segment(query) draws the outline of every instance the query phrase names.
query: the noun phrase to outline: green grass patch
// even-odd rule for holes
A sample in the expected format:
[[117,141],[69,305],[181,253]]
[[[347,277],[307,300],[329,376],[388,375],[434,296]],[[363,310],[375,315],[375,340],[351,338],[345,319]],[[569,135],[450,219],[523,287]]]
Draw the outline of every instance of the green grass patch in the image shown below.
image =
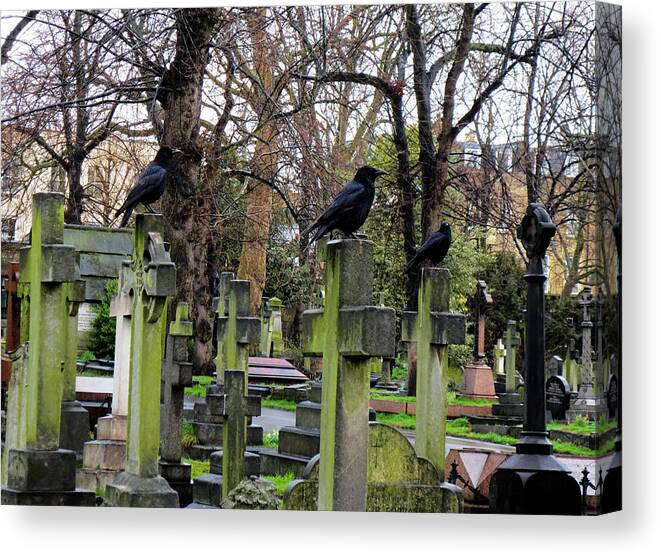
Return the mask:
[[215,379],[211,376],[198,375],[200,376],[193,376],[193,386],[184,388],[184,394],[189,396],[196,397],[206,397],[206,387],[212,384]]
[[282,497],[286,488],[290,482],[295,479],[295,475],[291,472],[284,475],[269,475],[261,476],[262,479],[268,480],[274,483],[276,487],[276,492],[278,496]]
[[377,422],[390,425],[398,428],[409,429],[415,429],[416,424],[416,420],[415,416],[400,413],[394,414],[377,412]]
[[205,461],[193,459],[186,458],[182,458],[182,461],[191,465],[191,475],[193,480],[204,474],[209,473],[210,469],[210,461]]
[[370,398],[388,400],[388,401],[411,402],[416,402],[416,396],[405,396],[392,394],[388,394],[375,392],[370,392]]
[[181,434],[181,445],[184,450],[198,443],[198,439],[195,432],[192,422],[184,420],[182,421]]
[[112,373],[98,371],[92,370],[84,370],[80,372],[76,375],[87,377],[93,377],[108,378],[112,379],[113,375]]
[[269,448],[277,449],[279,444],[279,438],[278,429],[274,429],[274,430],[263,436],[263,445]]
[[615,421],[612,421],[601,419],[597,422],[591,421],[584,417],[580,416],[573,421],[568,423],[559,423],[554,421],[550,422],[547,426],[549,430],[555,430],[566,431],[578,434],[582,434],[586,435],[605,432],[615,428],[617,424]]
[[[448,391],[447,396],[447,401],[449,405],[470,406],[490,406],[498,402],[497,400],[481,399],[466,399],[460,398],[456,392],[452,391]],[[376,399],[381,399],[390,401],[409,402],[416,402],[416,396],[403,396],[399,395],[374,392],[370,392],[370,397]]]
[[262,407],[266,407],[279,409],[283,410],[294,411],[296,410],[297,403],[295,401],[285,400],[279,400],[267,398],[262,400]]

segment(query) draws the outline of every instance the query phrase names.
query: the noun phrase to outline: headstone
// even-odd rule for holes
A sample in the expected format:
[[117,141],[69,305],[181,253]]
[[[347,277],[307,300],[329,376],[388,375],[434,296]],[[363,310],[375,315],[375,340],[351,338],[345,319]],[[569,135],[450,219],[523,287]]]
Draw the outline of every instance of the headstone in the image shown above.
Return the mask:
[[370,357],[395,356],[395,311],[390,308],[368,306],[372,298],[373,264],[373,243],[358,238],[338,241],[329,241],[326,248],[325,287],[326,295],[324,308],[305,311],[303,315],[303,351],[306,356],[323,355],[321,435],[318,500],[317,509],[324,510],[365,511],[367,497],[368,410]]
[[494,357],[494,369],[497,375],[505,376],[505,368],[504,361],[505,363],[506,350],[503,343],[502,339],[498,339],[497,343],[494,347],[493,351]]
[[520,339],[516,329],[517,322],[510,319],[507,323],[504,348],[505,354],[505,391],[498,394],[499,402],[492,406],[492,415],[496,417],[508,419],[508,425],[519,425],[522,421],[524,405],[522,395],[518,392],[517,383],[516,357]]
[[563,376],[563,359],[555,354],[548,359],[546,367],[546,372],[547,378],[553,376]]
[[485,364],[485,348],[486,312],[493,306],[493,300],[487,289],[486,283],[482,280],[477,280],[475,295],[470,299],[474,320],[474,336],[473,361],[464,367],[460,393],[462,397],[473,399],[497,399],[493,376],[491,368]]
[[161,389],[162,401],[161,406],[160,449],[159,472],[178,494],[180,507],[187,506],[192,500],[191,466],[187,463],[182,463],[181,431],[183,420],[184,388],[192,385],[192,365],[188,360],[188,342],[193,333],[193,324],[188,318],[188,304],[179,302],[176,308],[175,320],[170,323],[166,344],[165,359],[162,366]]
[[163,242],[163,222],[161,214],[138,214],[136,218],[132,264],[127,274],[126,290],[132,291],[131,346],[129,381],[129,408],[126,453],[126,467],[106,488],[106,502],[111,506],[152,507],[178,507],[178,494],[158,472],[158,458],[160,439],[160,396],[161,368],[169,298],[176,293],[176,271]]
[[494,513],[535,514],[581,514],[581,496],[578,484],[563,465],[552,454],[552,445],[546,427],[546,410],[544,368],[545,346],[545,309],[544,284],[547,279],[543,263],[548,247],[556,229],[543,205],[531,202],[528,207],[517,233],[527,254],[529,262],[524,278],[527,283],[525,391],[524,424],[520,439],[516,446],[516,454],[509,457],[492,477],[490,483],[490,510]]
[[4,442],[3,446],[1,482],[2,486],[6,486],[8,482],[8,470],[9,452],[14,449],[24,449],[26,445],[27,407],[27,388],[28,356],[29,342],[18,346],[8,354],[12,369],[8,390],[6,409],[6,419],[4,429]]
[[226,498],[229,492],[237,486],[243,479],[245,475],[244,460],[246,445],[246,417],[260,416],[261,412],[261,399],[257,396],[246,396],[246,389],[247,377],[245,369],[225,369],[224,395],[208,395],[208,401],[210,410],[213,415],[222,416],[224,420],[223,427],[222,474],[222,499]]
[[423,268],[418,296],[418,312],[404,312],[402,316],[402,341],[417,343],[416,429],[415,448],[419,456],[427,458],[442,475],[445,468],[445,427],[447,412],[448,359],[448,345],[453,344],[463,344],[465,340],[465,316],[448,312],[451,287],[451,278],[449,270],[442,268]]
[[[423,457],[419,456],[405,436],[397,430],[384,424],[370,423],[368,431],[366,493],[365,511],[373,512],[432,513],[463,513],[463,497],[460,489],[452,484],[442,483],[442,472]],[[287,510],[316,510],[318,505],[319,477],[320,467],[319,458],[315,457],[306,468],[305,479],[292,481],[284,492],[283,507]]]
[[78,276],[76,251],[72,245],[63,244],[64,222],[64,196],[59,193],[34,193],[32,204],[32,226],[29,247],[21,248],[20,285],[22,292],[21,321],[21,341],[29,341],[24,397],[18,401],[20,405],[17,416],[24,417],[23,422],[17,421],[18,437],[17,446],[7,451],[7,485],[2,487],[2,503],[25,505],[93,505],[95,500],[94,492],[75,489],[76,455],[74,451],[59,448],[64,365],[67,355],[67,341],[69,326],[69,299]]
[[564,421],[566,418],[566,412],[569,407],[571,396],[571,391],[570,386],[566,379],[562,376],[555,374],[549,377],[546,382],[546,401],[547,409],[551,417],[555,421]]
[[104,490],[125,467],[126,458],[127,425],[129,397],[129,375],[131,356],[131,316],[133,305],[129,286],[131,269],[129,260],[121,266],[119,274],[118,293],[110,302],[110,313],[115,319],[115,341],[111,415],[100,417],[97,422],[96,440],[85,443],[83,453],[83,465],[77,472],[77,484],[81,487],[94,490]]
[[281,356],[284,352],[284,344],[282,326],[282,301],[275,297],[269,298],[269,305],[271,310],[269,327],[271,334],[271,349],[267,356],[271,356],[276,358]]
[[582,334],[581,369],[581,381],[577,396],[566,415],[568,420],[573,420],[579,416],[594,420],[607,417],[608,411],[603,394],[603,388],[601,393],[595,392],[595,378],[593,354],[594,354],[592,337],[594,325],[592,321],[592,312],[595,306],[595,300],[589,288],[586,287],[578,304],[583,310],[583,321],[581,322]]
[[259,352],[261,356],[266,357],[270,356],[272,339],[271,333],[270,322],[272,310],[270,306],[268,297],[262,297],[262,302],[260,314],[261,325],[260,342]]

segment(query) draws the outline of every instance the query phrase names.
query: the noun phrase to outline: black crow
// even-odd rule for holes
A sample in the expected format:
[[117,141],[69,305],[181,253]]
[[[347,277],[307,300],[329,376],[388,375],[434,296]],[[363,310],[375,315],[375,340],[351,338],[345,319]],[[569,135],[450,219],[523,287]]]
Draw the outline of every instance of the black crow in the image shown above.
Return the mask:
[[314,230],[314,234],[308,242],[308,247],[324,235],[336,229],[341,231],[347,236],[355,237],[355,233],[364,223],[370,211],[375,195],[374,183],[377,177],[386,174],[385,171],[369,166],[362,166],[357,172],[353,180],[346,184],[323,214],[302,233],[306,236]]
[[416,253],[407,266],[407,271],[416,267],[424,261],[429,260],[435,264],[440,264],[444,259],[447,254],[452,241],[450,224],[447,222],[442,222],[438,231],[431,234],[424,244],[420,248]]
[[150,163],[146,169],[140,176],[133,187],[129,192],[126,199],[120,208],[115,212],[115,218],[124,213],[120,226],[123,227],[127,224],[134,208],[140,203],[148,205],[158,200],[163,194],[166,187],[167,173],[169,165],[174,154],[182,151],[166,146],[159,149],[154,160]]

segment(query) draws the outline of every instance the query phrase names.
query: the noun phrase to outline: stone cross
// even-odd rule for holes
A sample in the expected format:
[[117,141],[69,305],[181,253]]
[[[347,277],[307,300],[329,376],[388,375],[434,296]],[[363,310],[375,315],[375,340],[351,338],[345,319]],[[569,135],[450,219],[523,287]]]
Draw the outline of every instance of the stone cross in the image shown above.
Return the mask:
[[282,329],[282,301],[275,297],[269,298],[269,304],[271,311],[269,328],[271,335],[271,351],[266,355],[268,356],[279,357],[283,354],[284,350],[283,334]]
[[217,323],[217,361],[216,368],[218,385],[224,384],[223,374],[226,369],[241,369],[245,371],[246,384],[245,388],[247,393],[248,358],[250,344],[259,344],[261,328],[260,318],[249,316],[250,306],[250,281],[231,279],[232,274],[224,273],[221,276],[221,298],[218,304]]
[[448,345],[453,344],[463,344],[465,340],[465,315],[449,313],[449,305],[451,286],[451,274],[446,268],[423,268],[418,296],[418,312],[404,312],[402,316],[402,341],[417,343],[416,421],[415,449],[419,456],[424,457],[431,461],[440,474],[444,475],[445,465],[445,427],[447,411],[448,359]]
[[24,422],[18,424],[20,436],[15,449],[10,449],[8,455],[7,488],[2,489],[2,502],[9,504],[75,504],[88,505],[93,503],[94,493],[75,490],[75,452],[59,448],[63,391],[63,374],[70,355],[70,304],[76,293],[75,282],[79,279],[77,254],[73,245],[64,245],[64,196],[59,193],[34,193],[32,201],[32,224],[29,247],[21,248],[19,285],[21,300],[21,342],[29,341],[24,397],[20,401],[19,414],[24,416]]
[[175,320],[170,323],[166,344],[165,358],[163,362],[161,382],[162,392],[161,417],[161,435],[160,452],[161,462],[172,463],[181,463],[181,427],[183,415],[184,388],[192,385],[192,365],[188,360],[188,340],[193,334],[193,324],[188,319],[188,305],[181,302],[177,304]]
[[371,301],[374,270],[373,255],[374,243],[363,239],[330,240],[326,247],[325,288],[325,304],[323,309],[311,309],[304,312],[302,322],[303,351],[306,356],[323,356],[319,482],[318,510],[364,511],[366,506],[367,485],[368,415],[370,357],[393,357],[395,350],[395,311],[391,308],[368,306]]
[[476,293],[470,300],[470,305],[473,311],[474,323],[474,348],[473,352],[475,361],[482,361],[485,357],[485,342],[486,312],[493,306],[493,300],[490,294],[487,290],[486,282],[478,279],[476,285]]
[[261,317],[260,353],[260,354],[266,357],[270,356],[271,348],[271,330],[270,326],[271,310],[268,297],[262,297],[262,304],[260,317]]
[[163,220],[160,214],[137,214],[135,226],[133,254],[130,267],[126,273],[125,292],[132,292],[131,347],[129,382],[129,407],[126,454],[126,470],[118,475],[106,489],[106,501],[112,506],[178,507],[178,495],[158,473],[158,459],[160,439],[160,397],[161,367],[166,328],[168,301],[176,292],[176,271],[163,242]]
[[507,325],[505,339],[505,346],[506,356],[505,360],[506,374],[506,393],[516,393],[516,354],[521,341],[518,333],[517,332],[517,322],[514,320],[508,320]]
[[207,400],[211,414],[224,417],[223,429],[222,484],[222,498],[225,499],[230,491],[236,487],[245,477],[244,456],[246,444],[246,418],[261,415],[261,400],[259,396],[250,396],[245,394],[246,373],[245,369],[225,369],[224,394],[218,395],[213,394],[207,396]]
[[581,376],[581,384],[585,386],[589,385],[591,391],[593,388],[593,378],[594,380],[593,365],[592,332],[593,326],[590,315],[590,311],[594,304],[594,300],[589,288],[585,287],[582,296],[578,303],[583,310],[583,321],[581,322],[582,336]]
[[604,347],[603,343],[604,327],[604,295],[601,286],[598,290],[595,302],[596,313],[595,316],[595,329],[596,333],[594,338],[596,355],[596,372],[595,387],[598,394],[602,394],[604,390],[607,379],[604,374]]
[[503,344],[503,340],[499,338],[493,350],[494,356],[494,369],[497,375],[505,375],[504,364],[506,354],[506,350]]

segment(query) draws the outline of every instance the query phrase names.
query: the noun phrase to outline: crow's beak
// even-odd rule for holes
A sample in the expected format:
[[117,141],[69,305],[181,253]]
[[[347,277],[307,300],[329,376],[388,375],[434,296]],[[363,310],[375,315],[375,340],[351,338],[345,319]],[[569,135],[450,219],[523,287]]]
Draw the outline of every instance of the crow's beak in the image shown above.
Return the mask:
[[182,153],[183,153],[183,151],[179,149],[175,148],[173,148],[171,149],[173,154]]

